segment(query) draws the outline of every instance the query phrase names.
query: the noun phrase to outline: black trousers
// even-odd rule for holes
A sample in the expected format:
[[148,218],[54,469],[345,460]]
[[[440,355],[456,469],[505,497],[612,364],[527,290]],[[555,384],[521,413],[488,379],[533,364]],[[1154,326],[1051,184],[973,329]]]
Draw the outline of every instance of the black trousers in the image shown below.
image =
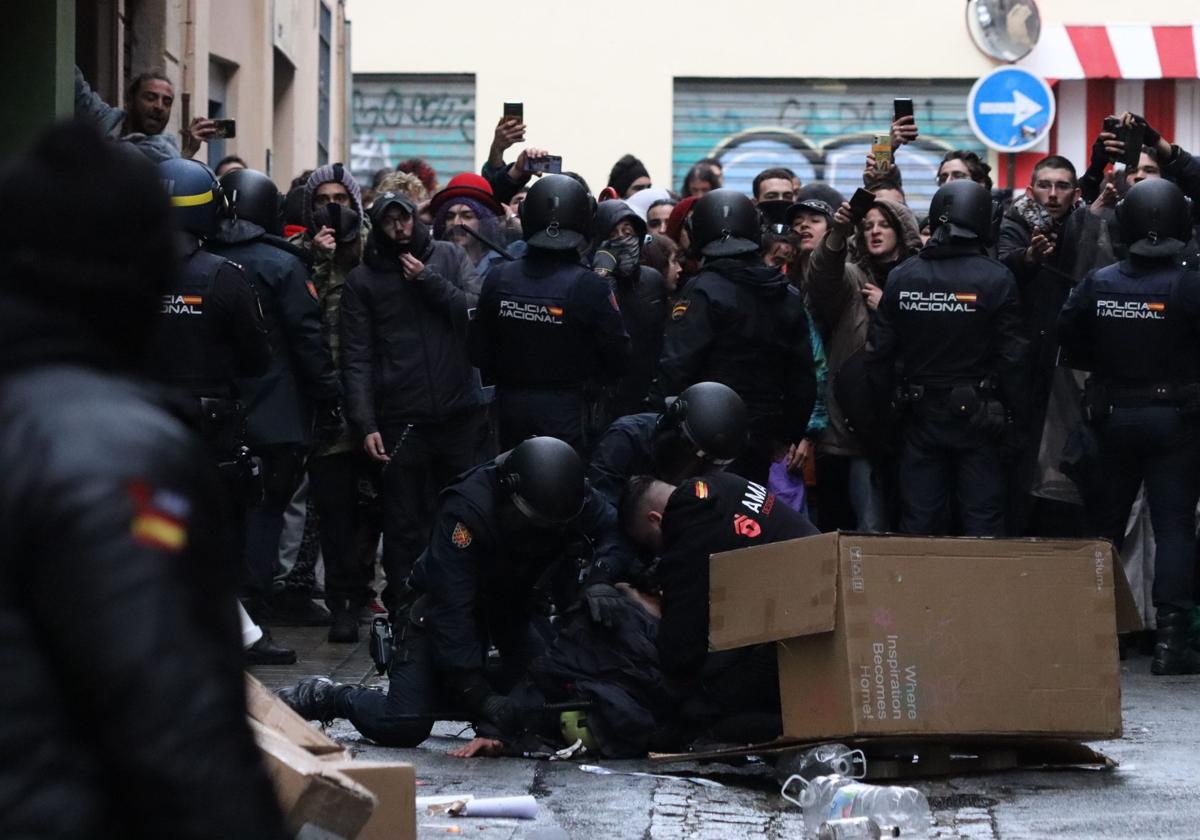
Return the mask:
[[585,456],[587,450],[584,427],[585,407],[581,392],[577,390],[541,390],[497,387],[495,404],[500,450],[507,451],[531,436],[550,436],[563,440]]
[[358,483],[366,468],[365,455],[357,450],[312,457],[308,463],[311,499],[319,518],[319,540],[325,567],[325,582],[326,600],[331,603],[347,601],[354,606],[364,606],[373,594],[370,585],[373,575],[373,557],[365,557],[357,549],[359,532],[363,525],[358,495]]
[[1184,418],[1174,406],[1152,405],[1141,407],[1119,407],[1096,429],[1100,446],[1100,485],[1085,507],[1091,532],[1112,540],[1119,548],[1123,539],[1130,510],[1139,487],[1144,481],[1155,540],[1154,604],[1190,608],[1194,603],[1195,559],[1195,512],[1200,492],[1200,425],[1195,418]]
[[476,465],[484,417],[481,409],[470,411],[436,424],[404,426],[386,426],[381,429],[384,446],[392,458],[382,469],[379,480],[383,511],[383,551],[382,564],[389,583],[382,599],[389,610],[394,610],[396,594],[410,573],[414,562],[427,545],[438,493],[458,475]]
[[247,587],[251,595],[261,596],[269,594],[278,561],[279,544],[282,531],[285,511],[300,482],[304,468],[306,448],[298,444],[254,446],[254,453],[262,459],[264,498],[262,504],[248,511],[245,518],[245,554],[247,570]]
[[949,534],[951,501],[955,502],[964,535],[1002,537],[1005,531],[1006,482],[998,440],[971,427],[969,421],[935,405],[917,404],[904,431],[899,463],[899,486],[901,498],[900,531],[908,534],[941,535]]

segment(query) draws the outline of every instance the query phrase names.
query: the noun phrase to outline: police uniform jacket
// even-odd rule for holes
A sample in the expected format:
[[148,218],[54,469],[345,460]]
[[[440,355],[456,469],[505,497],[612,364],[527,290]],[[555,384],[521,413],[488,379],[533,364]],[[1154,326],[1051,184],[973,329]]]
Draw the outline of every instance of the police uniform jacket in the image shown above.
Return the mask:
[[588,469],[588,478],[591,484],[614,508],[618,507],[627,481],[634,476],[655,474],[653,442],[660,414],[655,413],[629,414],[616,420],[607,428],[596,444]]
[[662,613],[657,642],[663,672],[680,681],[698,675],[708,655],[709,620],[709,559],[711,554],[812,535],[819,532],[805,516],[780,503],[765,487],[730,473],[716,473],[683,481],[670,496],[662,518],[662,549],[658,572],[662,588]]
[[240,264],[257,292],[273,354],[266,373],[260,377],[238,381],[247,414],[247,441],[252,444],[307,444],[311,441],[313,405],[335,401],[341,392],[329,349],[322,340],[321,316],[315,289],[298,250],[285,241],[243,220],[222,227],[218,237],[208,242],[206,248]]

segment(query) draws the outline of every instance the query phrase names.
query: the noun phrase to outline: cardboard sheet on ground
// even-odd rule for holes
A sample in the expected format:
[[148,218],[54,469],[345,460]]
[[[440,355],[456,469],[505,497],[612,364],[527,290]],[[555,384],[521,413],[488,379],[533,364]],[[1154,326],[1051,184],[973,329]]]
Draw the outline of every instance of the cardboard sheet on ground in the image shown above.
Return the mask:
[[[984,744],[1007,738],[1064,742],[1118,738],[1122,734],[1117,632],[1140,628],[1140,618],[1111,543],[1092,540],[1000,540],[835,533],[714,555],[710,563],[710,648],[718,651],[760,643],[777,642],[784,744],[873,739]],[[1077,745],[1066,752],[1019,750],[1018,754],[1046,764],[1105,765],[1102,754],[1080,752]],[[772,743],[748,750],[759,754]]]

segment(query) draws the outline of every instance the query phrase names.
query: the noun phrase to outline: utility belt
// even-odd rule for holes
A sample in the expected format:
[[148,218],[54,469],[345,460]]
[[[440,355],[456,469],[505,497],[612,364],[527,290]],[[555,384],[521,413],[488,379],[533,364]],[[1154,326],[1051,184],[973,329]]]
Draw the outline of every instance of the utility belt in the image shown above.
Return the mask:
[[895,403],[902,409],[914,409],[919,406],[943,411],[964,420],[975,430],[998,438],[1005,432],[1008,420],[1006,408],[998,396],[998,389],[991,377],[983,380],[949,385],[929,385],[907,382],[900,385],[895,396]]
[[1114,408],[1174,407],[1187,416],[1200,415],[1200,382],[1180,383],[1158,383],[1135,386],[1113,385],[1093,377],[1085,385],[1082,406],[1084,419],[1090,422],[1097,422],[1112,414]]

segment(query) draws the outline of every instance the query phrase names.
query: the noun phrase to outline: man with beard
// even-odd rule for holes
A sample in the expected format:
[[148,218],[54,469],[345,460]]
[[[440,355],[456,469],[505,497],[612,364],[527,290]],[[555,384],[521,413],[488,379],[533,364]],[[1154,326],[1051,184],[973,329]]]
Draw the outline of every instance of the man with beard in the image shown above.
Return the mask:
[[395,192],[376,196],[372,211],[373,225],[366,260],[348,276],[341,299],[341,367],[349,418],[361,446],[380,469],[383,506],[383,567],[389,583],[383,599],[389,610],[395,610],[397,591],[426,542],[436,494],[456,476],[474,465],[483,422],[481,388],[466,351],[467,314],[478,302],[480,280],[464,250],[449,242],[432,240],[411,199]]
[[173,85],[162,72],[145,72],[138,75],[130,82],[127,94],[128,110],[111,106],[89,87],[80,70],[76,66],[74,88],[76,116],[93,123],[107,136],[129,142],[154,162],[183,157],[192,159],[202,144],[216,134],[216,126],[213,120],[195,116],[187,128],[180,131],[183,142],[182,155],[173,137],[166,132],[175,96]]
[[429,211],[433,219],[432,231],[435,239],[447,241],[463,249],[480,277],[486,277],[493,266],[508,259],[500,250],[505,250],[509,256],[519,256],[524,250],[523,246],[505,248],[500,222],[504,215],[504,210],[494,196],[491,184],[483,177],[474,173],[459,173],[430,200]]
[[784,451],[802,441],[815,400],[816,388],[813,357],[804,302],[785,276],[763,264],[759,255],[761,232],[757,210],[749,198],[731,189],[710,191],[696,203],[691,220],[692,242],[704,259],[703,268],[674,305],[667,327],[655,390],[658,401],[700,381],[716,381],[731,387],[745,402],[749,418],[749,437],[742,455],[730,470],[765,485],[771,463]]

